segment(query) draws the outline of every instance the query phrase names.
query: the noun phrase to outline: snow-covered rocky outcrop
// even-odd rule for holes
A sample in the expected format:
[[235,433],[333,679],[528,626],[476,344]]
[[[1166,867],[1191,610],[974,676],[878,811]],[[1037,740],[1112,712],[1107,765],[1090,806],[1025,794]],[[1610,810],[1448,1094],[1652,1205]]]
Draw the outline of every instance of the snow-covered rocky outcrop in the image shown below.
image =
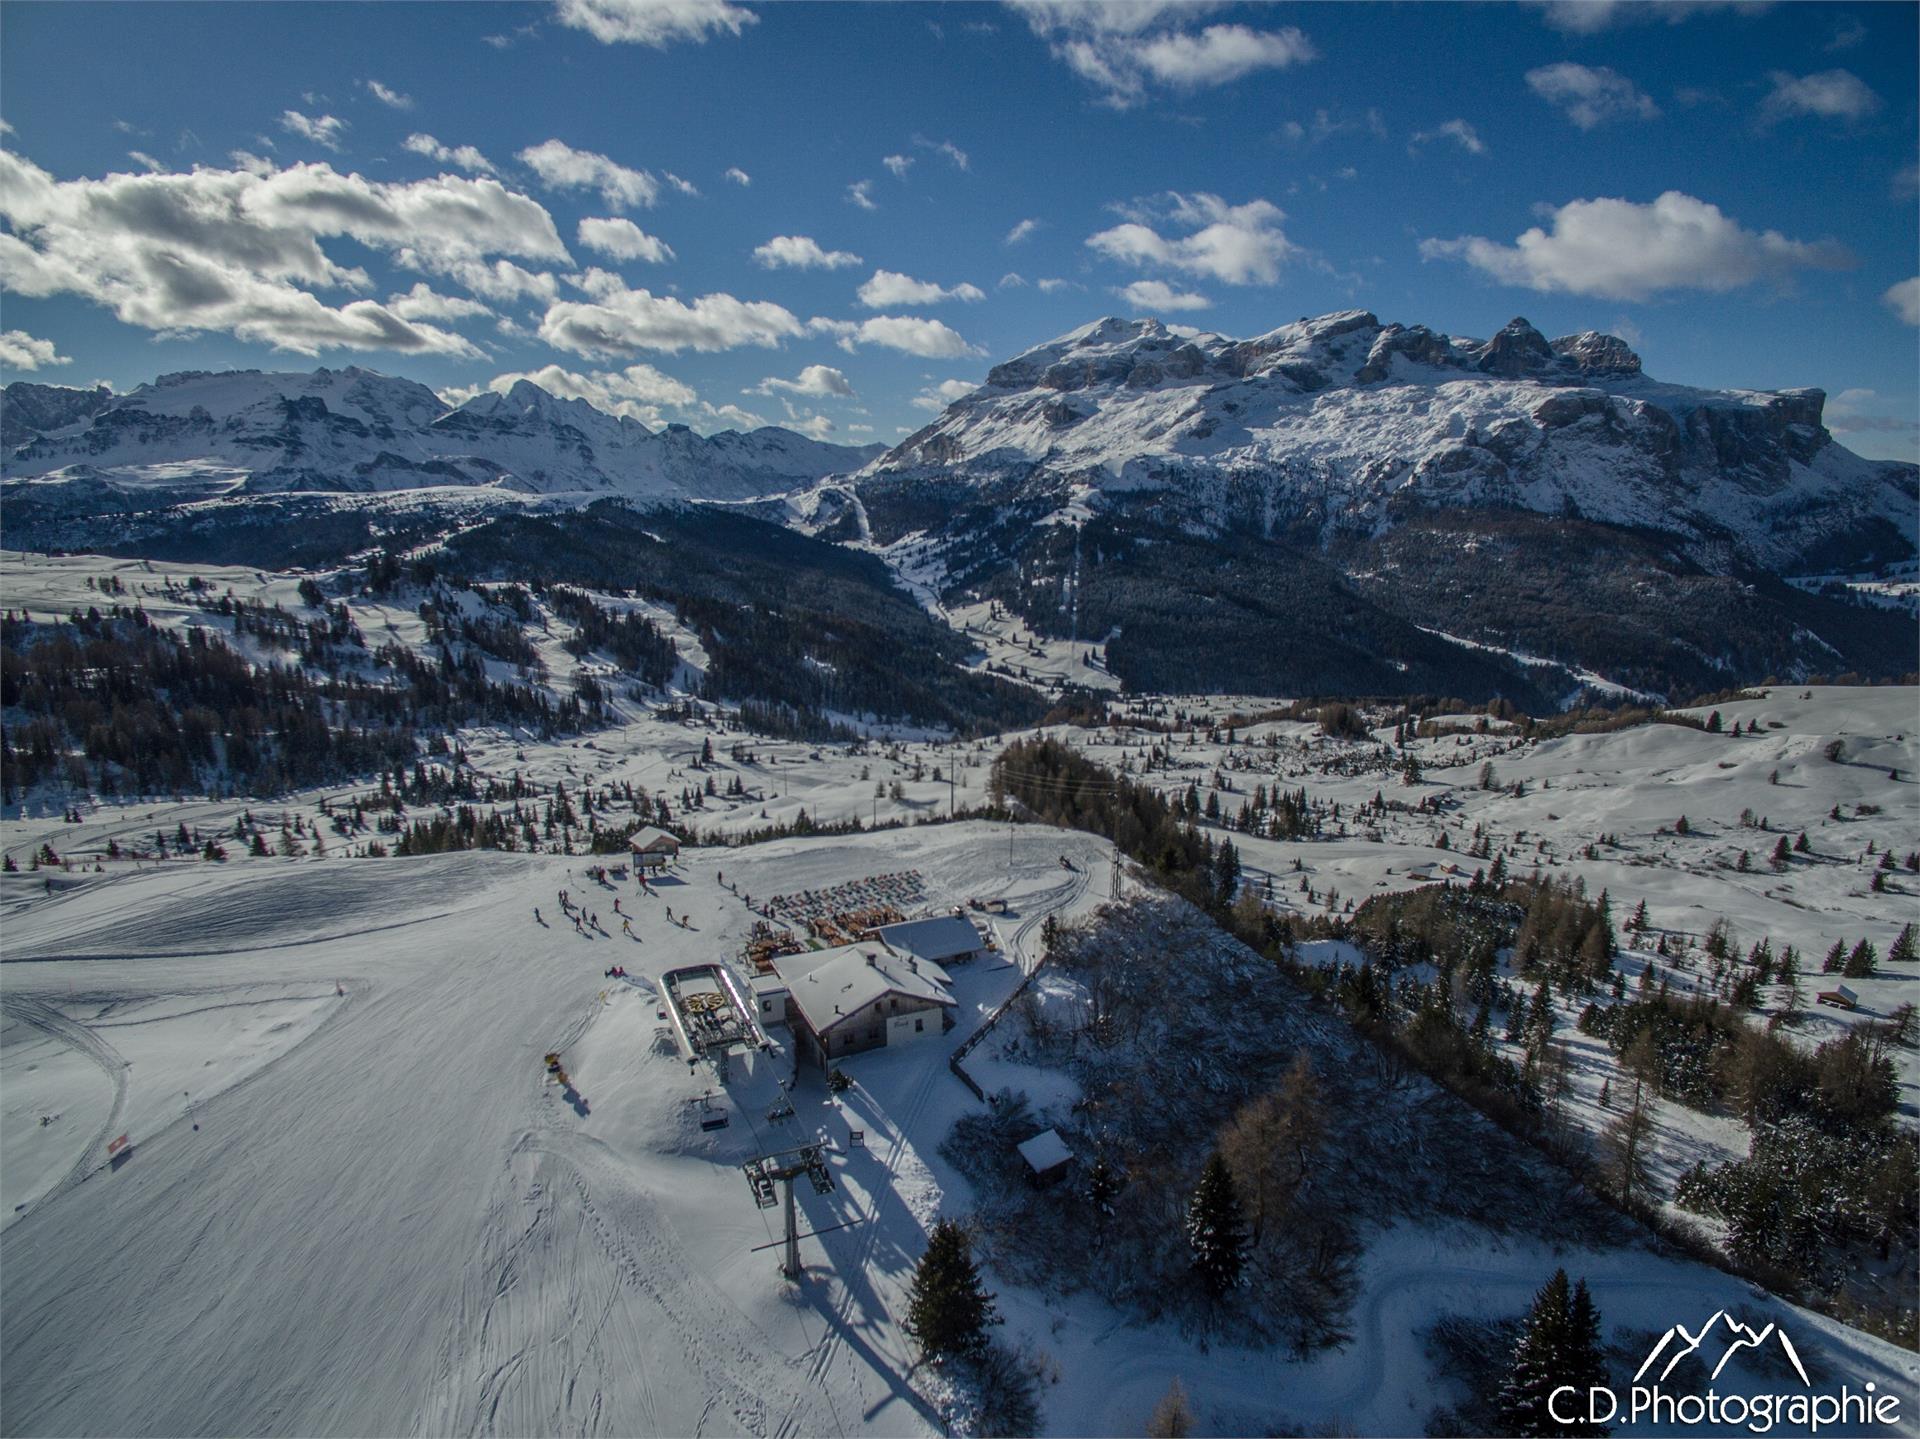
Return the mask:
[[774,492],[861,467],[878,449],[835,446],[775,427],[703,437],[678,424],[655,432],[634,419],[607,414],[583,400],[557,398],[525,380],[503,394],[485,392],[452,409],[425,385],[358,368],[310,373],[188,372],[163,376],[91,413],[83,406],[55,407],[33,394],[29,413],[64,422],[33,430],[0,463],[0,475],[9,481],[66,482],[81,490],[179,498],[306,491],[376,493],[450,486],[487,487],[523,494],[660,499],[739,498]]
[[1550,340],[1518,317],[1485,342],[1389,323],[1358,310],[1320,316],[1244,341],[1147,320],[1101,319],[993,368],[984,384],[871,465],[862,478],[934,476],[1045,485],[1116,497],[1166,491],[1188,520],[1231,508],[1243,518],[1251,490],[1269,527],[1374,534],[1402,513],[1432,507],[1517,509],[1679,534],[1699,551],[1779,570],[1821,545],[1869,531],[1914,537],[1917,483],[1913,466],[1863,460],[1837,444],[1822,424],[1823,391],[1714,391],[1661,383],[1643,374],[1639,357],[1618,337],[1590,332]]

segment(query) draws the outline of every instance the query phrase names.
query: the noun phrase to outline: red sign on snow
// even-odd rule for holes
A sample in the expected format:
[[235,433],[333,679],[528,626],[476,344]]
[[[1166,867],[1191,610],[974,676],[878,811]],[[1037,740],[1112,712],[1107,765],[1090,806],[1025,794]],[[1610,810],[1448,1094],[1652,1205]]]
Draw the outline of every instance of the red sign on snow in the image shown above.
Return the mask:
[[106,1151],[109,1157],[114,1156],[129,1145],[129,1136],[124,1133],[108,1143]]

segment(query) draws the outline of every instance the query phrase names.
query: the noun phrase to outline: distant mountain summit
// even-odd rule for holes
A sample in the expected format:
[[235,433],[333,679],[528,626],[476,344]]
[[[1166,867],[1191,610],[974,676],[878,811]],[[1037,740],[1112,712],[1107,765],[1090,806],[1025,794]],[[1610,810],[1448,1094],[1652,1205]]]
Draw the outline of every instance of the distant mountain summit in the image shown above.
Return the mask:
[[880,448],[836,446],[775,427],[701,437],[680,425],[654,431],[634,419],[609,415],[583,400],[558,398],[524,379],[504,394],[484,392],[456,408],[419,383],[354,367],[301,373],[247,371],[170,373],[123,396],[15,383],[4,392],[9,451],[0,462],[0,479],[70,486],[79,505],[90,492],[124,505],[291,492],[385,493],[461,486],[524,495],[660,499],[745,498],[782,490],[865,465]]
[[1518,317],[1489,339],[1460,338],[1351,309],[1240,340],[1147,319],[1103,318],[993,367],[979,386],[845,484],[823,488],[807,517],[816,532],[899,551],[943,596],[995,599],[1045,634],[1107,643],[1111,669],[1138,688],[1297,693],[1405,691],[1690,694],[1771,676],[1904,673],[1913,667],[1910,623],[1784,583],[1783,576],[1869,570],[1912,559],[1920,497],[1915,466],[1863,460],[1823,428],[1821,390],[1713,391],[1655,381],[1623,340],[1593,330],[1551,339]]
[[1067,483],[1103,494],[1158,492],[1190,521],[1228,525],[1251,519],[1267,531],[1323,541],[1372,533],[1415,511],[1443,508],[1509,509],[1665,532],[1771,569],[1912,554],[1916,495],[1914,466],[1867,461],[1840,447],[1822,425],[1823,391],[1712,391],[1662,383],[1645,375],[1638,355],[1619,337],[1589,331],[1550,340],[1520,317],[1487,340],[1459,338],[1354,310],[1319,316],[1243,341],[1146,320],[1101,319],[992,368],[984,384],[872,464],[869,477],[931,475]]

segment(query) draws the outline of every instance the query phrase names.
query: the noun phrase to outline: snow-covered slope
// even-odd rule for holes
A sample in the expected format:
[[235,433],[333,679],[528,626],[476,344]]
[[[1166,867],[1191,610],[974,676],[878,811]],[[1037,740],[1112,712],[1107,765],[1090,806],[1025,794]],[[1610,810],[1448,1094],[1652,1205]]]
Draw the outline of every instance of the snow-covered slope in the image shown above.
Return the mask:
[[604,413],[583,400],[559,399],[525,380],[504,394],[486,392],[451,410],[432,390],[408,380],[352,368],[303,374],[248,371],[169,374],[63,427],[37,431],[0,463],[5,479],[67,482],[83,490],[162,491],[167,496],[298,491],[384,492],[442,486],[483,486],[530,494],[620,495],[643,498],[740,498],[859,468],[876,450],[828,445],[776,427],[702,438],[681,425],[654,432],[637,421]]
[[1864,460],[1836,444],[1821,423],[1825,395],[1816,388],[1767,392],[1698,390],[1651,380],[1623,340],[1591,331],[1550,341],[1521,318],[1484,342],[1379,321],[1371,312],[1346,311],[1292,324],[1243,341],[1146,320],[1100,319],[992,369],[985,384],[870,466],[869,477],[960,473],[983,480],[1067,481],[1109,494],[1169,490],[1206,514],[1245,508],[1251,487],[1268,526],[1370,533],[1406,510],[1437,506],[1514,508],[1676,533],[1704,547],[1733,542],[1743,559],[1778,570],[1822,542],[1868,533],[1914,538],[1915,468]]

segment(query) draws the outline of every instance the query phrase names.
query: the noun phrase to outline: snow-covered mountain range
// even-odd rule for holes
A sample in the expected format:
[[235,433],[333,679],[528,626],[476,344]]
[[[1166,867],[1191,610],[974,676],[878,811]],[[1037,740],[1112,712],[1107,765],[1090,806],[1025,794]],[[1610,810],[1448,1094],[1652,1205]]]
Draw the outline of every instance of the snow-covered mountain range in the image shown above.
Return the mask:
[[449,545],[496,577],[546,578],[587,549],[605,582],[635,582],[631,508],[695,505],[715,562],[739,545],[779,551],[778,522],[806,534],[805,564],[835,576],[845,550],[876,551],[938,617],[992,601],[1044,640],[1105,647],[1106,673],[1136,689],[1312,694],[1425,693],[1555,703],[1586,690],[1684,696],[1772,676],[1902,675],[1912,668],[1911,620],[1817,581],[1784,581],[1913,563],[1920,483],[1915,467],[1853,456],[1822,426],[1822,391],[1713,391],[1657,382],[1619,338],[1591,332],[1550,340],[1519,318],[1483,342],[1348,310],[1242,341],[1145,320],[1102,319],[992,368],[984,384],[890,451],[831,445],[776,427],[702,437],[682,425],[656,429],[524,382],[450,406],[427,386],[362,369],[169,374],[124,396],[23,383],[7,387],[0,478],[11,544],[280,567],[333,564],[369,550]]
[[834,446],[778,427],[701,437],[681,424],[654,430],[629,417],[610,415],[579,399],[562,399],[523,379],[505,393],[484,392],[453,408],[422,384],[358,368],[307,373],[177,372],[117,397],[45,386],[8,387],[8,428],[18,442],[0,462],[5,480],[50,482],[127,498],[151,491],[156,501],[308,491],[375,493],[454,486],[490,488],[525,496],[625,497],[650,500],[739,499],[788,488],[862,466],[879,448]]
[[1147,320],[1101,319],[992,368],[985,384],[873,463],[865,478],[933,476],[1068,487],[1081,497],[1155,494],[1192,519],[1250,521],[1269,532],[1318,531],[1321,539],[1377,533],[1405,513],[1438,507],[1517,509],[1681,535],[1704,551],[1732,546],[1739,559],[1777,571],[1822,547],[1864,545],[1886,559],[1914,541],[1915,467],[1864,460],[1835,443],[1821,422],[1825,395],[1815,388],[1769,392],[1704,390],[1662,383],[1643,374],[1640,359],[1622,339],[1592,331],[1551,340],[1518,317],[1489,340],[1463,339],[1349,310],[1302,321],[1244,341]]

